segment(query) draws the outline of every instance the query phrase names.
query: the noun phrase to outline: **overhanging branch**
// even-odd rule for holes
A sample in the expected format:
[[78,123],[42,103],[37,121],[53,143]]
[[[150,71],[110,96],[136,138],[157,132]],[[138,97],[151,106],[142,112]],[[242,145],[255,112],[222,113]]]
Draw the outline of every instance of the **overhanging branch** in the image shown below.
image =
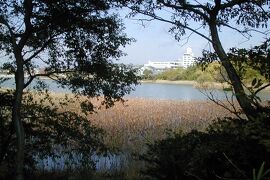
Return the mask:
[[[43,44],[41,48],[35,51],[31,56],[24,60],[24,64],[28,63],[29,62],[43,51],[44,51],[47,46],[48,48],[48,46],[54,39],[54,37],[49,38],[44,44]],[[57,36],[56,34],[55,36]]]
[[35,78],[40,77],[45,77],[52,78],[50,77],[56,74],[59,74],[64,73],[62,74],[67,73],[71,73],[76,71],[71,70],[67,70],[65,71],[57,71],[51,72],[40,74],[33,74],[35,75],[28,74],[30,75],[30,79],[25,83],[24,88],[28,87]]
[[16,41],[16,37],[12,29],[8,23],[6,19],[3,15],[0,15],[0,24],[4,25],[8,30],[10,35],[10,40],[12,44],[13,49],[16,49],[17,47]]
[[199,9],[201,9],[205,11],[209,14],[210,13],[210,9],[207,8],[207,7],[200,4],[195,5],[193,4],[189,4],[185,2],[182,3],[181,6],[175,5],[177,4],[172,4],[164,1],[164,0],[161,1],[161,2],[164,6],[178,10],[187,10],[196,14],[202,17],[207,21],[209,21],[209,17],[204,13]]
[[270,86],[270,82],[269,84],[267,84],[263,86],[256,90],[254,94],[256,95],[257,94],[264,89]]
[[179,22],[177,22],[165,19],[153,14],[147,13],[147,12],[136,9],[131,8],[133,7],[127,7],[130,9],[133,11],[134,11],[141,14],[145,15],[154,19],[157,20],[168,23],[187,29],[192,32],[202,37],[212,43],[215,43],[212,40],[203,34],[190,27]]

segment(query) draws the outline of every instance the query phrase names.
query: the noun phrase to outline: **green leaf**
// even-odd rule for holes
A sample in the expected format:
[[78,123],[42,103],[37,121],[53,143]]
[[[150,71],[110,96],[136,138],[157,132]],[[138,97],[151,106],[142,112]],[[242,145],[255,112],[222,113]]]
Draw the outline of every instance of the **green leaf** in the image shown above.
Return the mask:
[[232,87],[225,87],[224,86],[223,91],[232,91],[233,90]]
[[256,180],[256,171],[257,170],[253,169],[253,180]]
[[252,82],[252,86],[255,86],[257,82],[257,79],[255,77]]
[[263,83],[261,79],[260,78],[254,88],[259,88]]
[[260,180],[263,176],[264,166],[265,162],[263,162],[261,166],[257,175],[257,176],[256,180]]

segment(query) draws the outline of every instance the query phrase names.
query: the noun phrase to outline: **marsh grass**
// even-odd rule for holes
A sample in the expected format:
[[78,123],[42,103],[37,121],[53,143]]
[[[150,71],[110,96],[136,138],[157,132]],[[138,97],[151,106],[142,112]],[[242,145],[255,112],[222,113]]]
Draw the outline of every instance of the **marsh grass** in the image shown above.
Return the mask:
[[[124,103],[120,102],[116,102],[114,106],[107,109],[101,106],[101,100],[93,99],[89,99],[97,107],[94,113],[86,115],[90,123],[105,130],[105,143],[112,149],[117,149],[118,151],[117,157],[112,160],[104,161],[99,166],[99,173],[97,177],[101,175],[109,178],[114,179],[114,176],[121,179],[131,179],[138,178],[138,172],[145,165],[141,162],[136,160],[137,156],[145,152],[147,143],[152,143],[157,140],[165,138],[168,134],[168,133],[181,131],[188,132],[194,129],[203,131],[213,120],[224,117],[233,116],[229,112],[210,101],[184,101],[162,100],[156,100],[136,98],[128,98]],[[59,111],[71,111],[82,114],[80,107],[80,103],[88,99],[84,97],[76,97],[72,95],[68,95],[68,102],[64,94],[54,93],[51,95],[56,105],[61,107]],[[62,106],[62,104],[66,104],[66,106]]]
[[94,114],[88,115],[89,120],[95,125],[103,128],[107,131],[109,140],[108,142],[115,142],[119,144],[124,148],[130,148],[130,145],[134,145],[133,143],[137,141],[151,141],[163,138],[166,134],[166,130],[178,131],[180,130],[186,132],[195,129],[203,130],[210,123],[215,119],[227,116],[231,116],[231,114],[222,108],[217,106],[213,103],[208,101],[183,101],[161,100],[137,99],[129,99],[123,104],[117,103],[115,106],[109,109],[102,109]]

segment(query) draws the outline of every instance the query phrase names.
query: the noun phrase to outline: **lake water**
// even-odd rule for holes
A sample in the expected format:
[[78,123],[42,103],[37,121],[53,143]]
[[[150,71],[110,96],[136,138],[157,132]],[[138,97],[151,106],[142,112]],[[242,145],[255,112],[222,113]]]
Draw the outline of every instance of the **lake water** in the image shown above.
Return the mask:
[[[221,99],[221,100],[226,98],[226,95],[230,96],[232,92],[226,92],[222,90],[206,90],[208,91],[198,89],[194,87],[192,86],[194,85],[180,84],[168,84],[148,83],[143,83],[137,86],[136,85],[135,91],[133,91],[129,94],[124,97],[148,98],[150,99],[171,100],[206,100],[208,99],[206,95],[204,94],[208,94],[212,93],[216,98]],[[49,85],[49,89],[55,92],[62,92],[67,93],[71,91],[67,89],[64,89],[58,86],[57,83],[52,80],[44,80],[45,83]],[[12,78],[0,85],[2,87],[13,88],[15,87],[14,83],[14,79]],[[259,94],[259,96],[263,99],[270,99],[270,91],[266,91]],[[33,89],[33,86],[29,87]]]
[[155,99],[168,100],[166,99],[173,100],[206,100],[207,96],[202,93],[212,93],[216,96],[223,99],[225,96],[224,92],[221,90],[213,90],[203,91],[196,88],[192,85],[186,84],[168,84],[148,83],[144,83],[138,86],[137,86],[135,91],[131,92],[132,93],[126,96],[130,97],[145,98]]

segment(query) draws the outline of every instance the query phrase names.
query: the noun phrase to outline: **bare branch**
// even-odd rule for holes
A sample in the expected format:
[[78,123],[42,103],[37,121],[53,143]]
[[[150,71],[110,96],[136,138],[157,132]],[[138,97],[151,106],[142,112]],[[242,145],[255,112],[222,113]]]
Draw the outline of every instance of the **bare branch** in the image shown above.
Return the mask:
[[269,84],[267,84],[261,87],[255,91],[255,96],[257,94],[264,89],[270,86],[270,82]]
[[[185,38],[183,38],[187,40],[186,41],[183,45],[182,43],[182,46],[186,45],[189,41],[189,40],[193,33],[194,35],[194,32],[193,32],[192,32]],[[197,31],[203,27],[201,25],[199,28],[195,29],[195,31]]]
[[29,62],[39,54],[43,51],[44,51],[45,48],[49,46],[48,45],[53,41],[53,38],[51,38],[45,42],[41,47],[41,48],[34,52],[31,56],[24,60],[24,62],[25,64]]
[[[139,23],[139,25],[140,25],[145,28],[147,26],[144,24],[145,21],[148,21],[149,22],[155,20],[154,18],[148,19],[147,18],[139,18],[140,19],[132,18],[131,20],[135,20],[135,21],[138,21],[142,23]],[[138,24],[138,23],[137,24]]]
[[207,93],[206,89],[202,89],[204,90],[200,90],[201,93],[205,95],[208,99],[216,104],[221,107],[225,109],[236,116],[240,119],[242,119],[242,117],[240,115],[239,109],[237,108],[236,107],[233,100],[233,94],[231,97],[231,102],[229,99],[227,94],[225,93],[226,102],[230,105],[229,106],[220,100],[216,98],[214,94],[212,93],[214,92],[211,92]]
[[233,6],[241,4],[246,2],[246,0],[232,0],[230,1],[226,1],[226,3],[220,4],[219,8],[220,10],[224,10],[224,9],[233,7]]
[[10,40],[12,44],[13,49],[16,49],[17,46],[16,41],[16,37],[12,29],[8,23],[6,19],[2,14],[0,17],[0,24],[1,24],[7,27],[8,30],[10,35]]
[[181,6],[175,5],[177,4],[172,4],[168,2],[166,2],[163,0],[161,2],[164,6],[172,8],[178,10],[187,10],[201,16],[202,17],[207,21],[209,21],[209,17],[204,13],[199,9],[201,9],[205,11],[209,14],[210,13],[210,9],[207,8],[207,7],[200,4],[195,5],[193,4],[189,4],[185,2],[181,3]]
[[198,180],[203,180],[201,178],[196,175],[189,172],[190,171],[185,171],[185,172],[187,175],[192,177]]
[[54,80],[60,82],[54,78],[52,78],[52,76],[56,76],[56,74],[67,73],[71,73],[76,71],[70,70],[66,70],[64,71],[58,71],[50,72],[42,74],[37,74],[33,75],[29,74],[30,75],[30,79],[25,83],[24,88],[28,87],[35,78],[40,77],[47,77]]
[[237,165],[232,162],[233,161],[228,158],[228,157],[224,152],[223,154],[224,156],[233,167],[241,174],[246,178],[248,178],[248,177],[243,170],[240,169]]
[[22,37],[19,42],[18,45],[19,50],[22,50],[26,43],[30,35],[31,35],[33,26],[32,27],[31,19],[33,8],[32,0],[24,0],[24,4],[25,14],[24,18],[25,30],[23,34],[22,33]]
[[221,75],[223,80],[227,83],[232,86],[232,83],[227,79],[229,78],[226,78],[222,71],[221,66],[219,69],[220,75]]
[[33,76],[32,75],[29,64],[27,64],[26,67],[27,71],[29,75],[29,76]]
[[239,29],[235,27],[230,26],[229,24],[224,23],[220,24],[233,30],[234,30],[240,34],[245,38],[249,40],[251,36],[252,35],[248,34],[248,30],[247,29],[243,30]]
[[127,7],[130,8],[132,10],[137,12],[138,13],[151,17],[156,20],[157,20],[168,23],[175,25],[179,27],[181,27],[187,29],[204,38],[209,41],[209,42],[214,43],[211,39],[203,34],[188,26],[176,21],[173,21],[162,18],[154,14],[151,14],[147,12],[136,9],[131,8],[133,7]]

